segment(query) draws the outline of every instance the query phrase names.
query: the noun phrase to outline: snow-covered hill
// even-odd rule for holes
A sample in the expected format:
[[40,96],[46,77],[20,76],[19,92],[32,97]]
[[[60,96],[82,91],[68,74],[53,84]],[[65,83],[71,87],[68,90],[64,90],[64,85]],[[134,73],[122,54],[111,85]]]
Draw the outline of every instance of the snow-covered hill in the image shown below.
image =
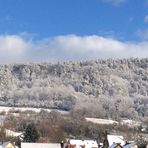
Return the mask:
[[118,117],[127,118],[138,118],[139,116],[147,118],[148,116],[148,58],[144,59],[127,59],[115,60],[111,59],[105,60],[85,61],[81,62],[72,62],[53,64],[49,63],[27,64],[0,65],[0,105],[5,106],[27,107],[31,107],[53,109],[57,109],[69,111],[73,110],[78,111],[82,114],[86,114],[90,117],[114,118]]

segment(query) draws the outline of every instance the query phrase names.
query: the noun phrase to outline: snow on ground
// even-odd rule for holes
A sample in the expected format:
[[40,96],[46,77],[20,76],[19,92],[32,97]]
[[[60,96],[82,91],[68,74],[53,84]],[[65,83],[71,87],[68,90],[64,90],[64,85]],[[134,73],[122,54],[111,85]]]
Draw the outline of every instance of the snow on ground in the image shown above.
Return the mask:
[[0,106],[0,112],[6,112],[7,113],[13,111],[13,112],[18,111],[24,112],[25,111],[33,111],[38,113],[42,110],[49,112],[54,111],[61,112],[59,113],[65,114],[69,112],[61,110],[55,109],[50,109],[38,108],[24,107],[8,107]]
[[119,124],[120,123],[124,125],[128,125],[130,127],[136,127],[141,125],[142,123],[143,122],[131,120],[127,119],[125,119],[120,122],[115,121],[110,119],[106,119],[94,118],[85,118],[87,122],[88,121],[89,121],[93,123],[100,124],[107,124],[105,125],[114,124]]
[[132,127],[133,126],[139,126],[143,123],[139,121],[129,120],[131,119],[125,119],[127,120],[122,120],[122,122],[120,123],[125,124]]
[[13,137],[17,137],[23,134],[20,132],[15,132],[11,130],[7,129],[5,129],[6,135],[7,137],[12,136]]
[[85,121],[89,121],[97,124],[118,124],[119,122],[113,120],[107,119],[93,118],[84,118],[87,120]]

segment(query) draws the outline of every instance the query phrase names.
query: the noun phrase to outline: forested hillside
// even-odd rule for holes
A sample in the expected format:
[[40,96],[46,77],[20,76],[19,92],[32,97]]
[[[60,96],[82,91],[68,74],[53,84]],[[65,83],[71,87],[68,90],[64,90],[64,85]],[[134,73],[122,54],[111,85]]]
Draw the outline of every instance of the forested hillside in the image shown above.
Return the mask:
[[148,118],[148,58],[144,59],[129,59],[115,60],[111,59],[105,60],[100,60],[77,62],[68,62],[60,64],[41,63],[5,65],[0,65],[0,105],[7,106],[22,106],[33,107],[54,108],[63,110],[74,111],[79,111],[80,114],[85,115],[91,117],[108,117],[115,118],[119,117],[135,119],[141,117]]

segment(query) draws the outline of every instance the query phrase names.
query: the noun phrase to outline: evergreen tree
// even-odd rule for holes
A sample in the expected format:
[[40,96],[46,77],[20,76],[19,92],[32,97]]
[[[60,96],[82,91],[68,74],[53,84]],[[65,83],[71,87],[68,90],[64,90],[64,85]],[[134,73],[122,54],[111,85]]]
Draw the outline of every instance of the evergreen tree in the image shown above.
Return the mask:
[[39,138],[39,134],[34,124],[32,123],[30,124],[28,124],[25,130],[24,137],[24,141],[27,142],[36,142]]

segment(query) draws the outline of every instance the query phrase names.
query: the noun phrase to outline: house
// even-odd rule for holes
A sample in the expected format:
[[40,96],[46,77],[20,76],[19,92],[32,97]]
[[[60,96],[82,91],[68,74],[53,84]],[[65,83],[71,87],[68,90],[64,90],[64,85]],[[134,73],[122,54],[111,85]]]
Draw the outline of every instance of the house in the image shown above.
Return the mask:
[[108,135],[107,138],[108,138],[109,146],[111,148],[138,148],[136,144],[135,145],[134,141],[129,142],[125,141],[124,140],[123,136],[112,135]]
[[112,148],[124,148],[118,143],[114,143],[109,147]]
[[122,147],[125,148],[138,148],[138,146],[133,142],[131,143],[126,144]]
[[60,143],[21,143],[21,148],[61,148],[61,147]]
[[15,146],[10,142],[1,142],[0,144],[0,148],[15,148]]
[[98,145],[96,141],[92,140],[81,140],[71,139],[67,142],[71,145],[75,145],[75,148],[85,147],[86,148],[98,148]]

